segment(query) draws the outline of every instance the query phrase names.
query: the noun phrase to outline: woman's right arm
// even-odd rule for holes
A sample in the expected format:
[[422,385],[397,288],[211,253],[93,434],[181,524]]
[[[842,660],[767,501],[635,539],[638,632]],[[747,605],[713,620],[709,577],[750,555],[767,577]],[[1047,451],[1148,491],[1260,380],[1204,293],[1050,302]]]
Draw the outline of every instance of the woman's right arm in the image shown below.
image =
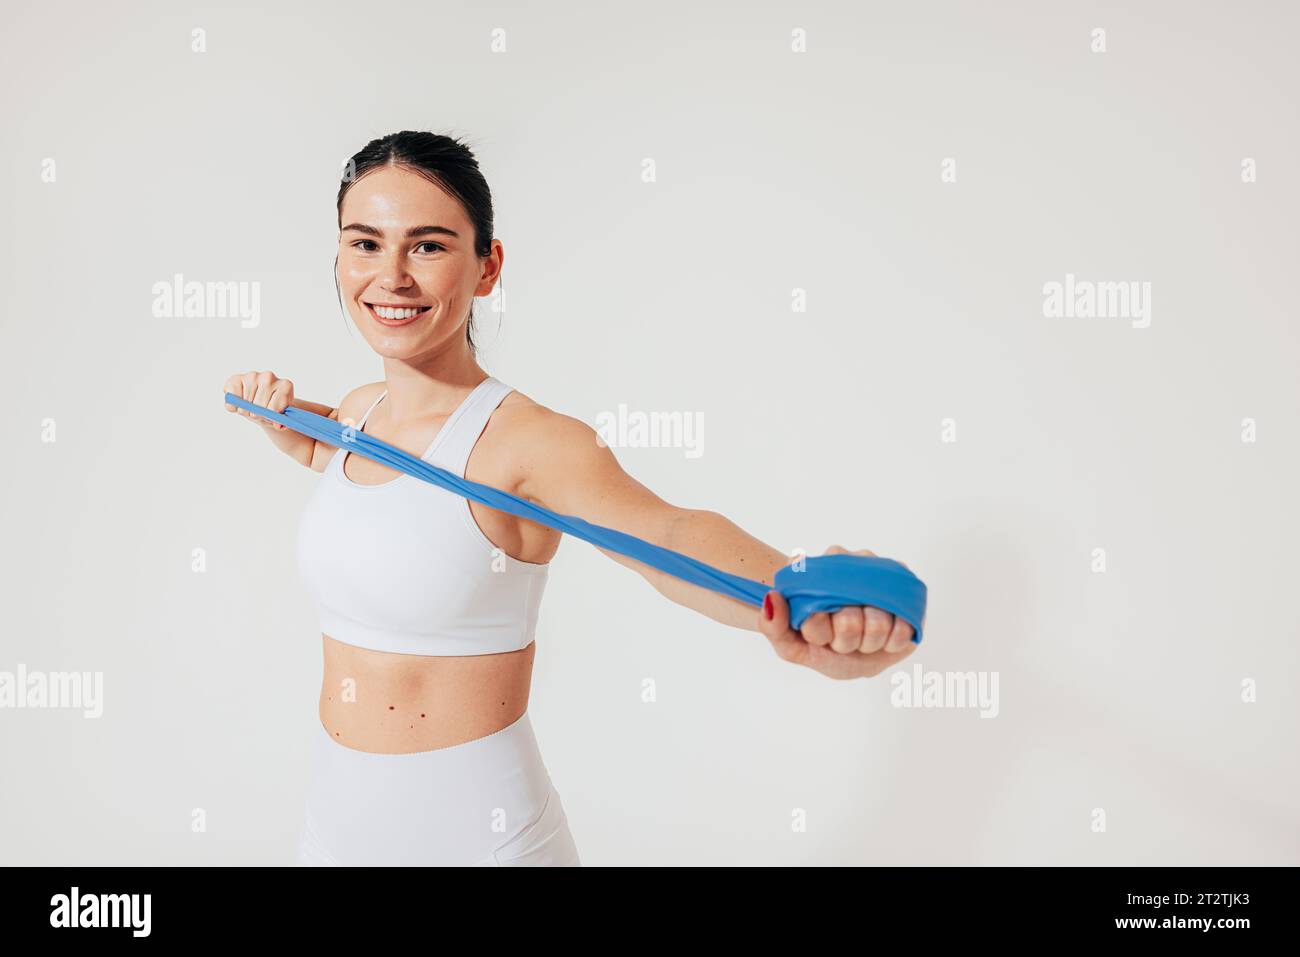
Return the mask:
[[[279,378],[269,371],[255,371],[230,376],[223,389],[247,401],[281,413],[291,405],[337,421],[339,409],[295,397],[292,380]],[[241,415],[262,428],[274,446],[300,464],[318,472],[324,470],[336,448],[226,402],[226,410]]]

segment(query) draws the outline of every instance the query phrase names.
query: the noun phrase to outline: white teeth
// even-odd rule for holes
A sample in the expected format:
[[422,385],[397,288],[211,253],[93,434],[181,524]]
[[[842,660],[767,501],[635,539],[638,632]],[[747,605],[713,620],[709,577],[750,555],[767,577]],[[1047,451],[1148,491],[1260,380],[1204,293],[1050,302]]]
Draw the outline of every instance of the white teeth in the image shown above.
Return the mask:
[[384,319],[397,320],[411,318],[418,314],[422,310],[414,308],[394,308],[378,306],[372,306],[376,314]]

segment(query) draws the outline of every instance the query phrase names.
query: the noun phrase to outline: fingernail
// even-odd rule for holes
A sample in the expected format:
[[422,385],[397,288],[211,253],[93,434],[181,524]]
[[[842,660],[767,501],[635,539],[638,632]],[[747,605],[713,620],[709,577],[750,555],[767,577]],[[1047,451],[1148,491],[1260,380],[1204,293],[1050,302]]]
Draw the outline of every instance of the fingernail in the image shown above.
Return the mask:
[[765,595],[763,609],[764,615],[767,620],[772,620],[774,612],[773,604],[770,592]]

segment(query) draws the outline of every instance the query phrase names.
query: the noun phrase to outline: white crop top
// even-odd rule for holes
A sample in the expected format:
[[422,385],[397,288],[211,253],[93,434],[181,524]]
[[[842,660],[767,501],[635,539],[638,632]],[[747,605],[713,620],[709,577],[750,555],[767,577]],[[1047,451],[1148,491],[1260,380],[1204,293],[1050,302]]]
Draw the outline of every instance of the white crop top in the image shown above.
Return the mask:
[[[362,485],[346,477],[343,468],[349,450],[340,447],[321,476],[300,520],[297,544],[299,576],[317,605],[321,632],[344,643],[375,650],[427,656],[479,655],[518,650],[532,642],[549,565],[524,562],[505,554],[485,536],[470,512],[470,500],[407,474],[376,485]],[[463,478],[469,455],[492,413],[513,389],[489,375],[451,415],[422,458]],[[388,393],[384,391],[356,425],[361,432],[370,413]]]

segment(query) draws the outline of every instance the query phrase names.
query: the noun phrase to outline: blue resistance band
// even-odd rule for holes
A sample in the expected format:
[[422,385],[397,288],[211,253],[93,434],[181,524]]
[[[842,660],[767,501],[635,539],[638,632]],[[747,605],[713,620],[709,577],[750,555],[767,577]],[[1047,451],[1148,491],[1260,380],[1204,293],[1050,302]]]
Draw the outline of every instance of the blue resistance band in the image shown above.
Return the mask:
[[290,405],[282,414],[227,392],[224,401],[313,438],[360,455],[484,505],[528,519],[638,561],[683,580],[760,608],[767,592],[775,587],[788,601],[791,627],[797,631],[810,615],[853,606],[873,606],[903,619],[914,628],[913,642],[920,644],[927,597],[926,585],[902,564],[887,558],[841,554],[805,557],[776,571],[772,586],[722,571],[699,560],[573,516],[561,515],[493,487],[467,480],[338,421]]

